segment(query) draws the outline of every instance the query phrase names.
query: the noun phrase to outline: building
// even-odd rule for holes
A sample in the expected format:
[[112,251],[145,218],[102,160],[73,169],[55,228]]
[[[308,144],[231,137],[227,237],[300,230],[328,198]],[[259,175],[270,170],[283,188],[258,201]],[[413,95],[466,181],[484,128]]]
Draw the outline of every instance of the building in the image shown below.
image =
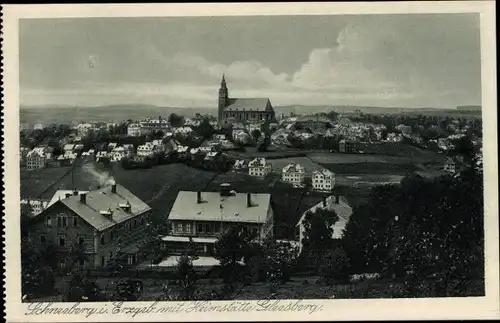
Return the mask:
[[256,158],[254,159],[248,163],[249,175],[254,176],[264,177],[270,173],[271,171],[271,164],[267,162],[265,158]]
[[297,237],[299,241],[299,252],[301,252],[303,247],[303,241],[305,233],[304,221],[306,217],[309,212],[314,213],[319,209],[323,209],[332,210],[338,215],[338,219],[332,227],[333,230],[332,235],[332,239],[341,239],[343,235],[343,231],[349,220],[353,212],[352,208],[348,203],[346,199],[337,195],[336,197],[332,195],[325,199],[321,202],[315,205],[303,213],[302,216],[296,225],[297,233]]
[[233,166],[233,169],[236,170],[240,170],[245,169],[247,168],[247,164],[245,160],[241,159],[242,160],[236,160]]
[[138,253],[141,239],[143,239],[147,225],[150,219],[151,208],[121,185],[114,185],[83,193],[78,193],[56,201],[36,217],[28,226],[29,237],[32,241],[40,246],[51,244],[57,245],[61,255],[60,266],[65,267],[70,264],[69,252],[75,244],[82,246],[87,256],[87,260],[79,262],[78,266],[90,268],[103,268],[119,251],[127,256],[127,264],[134,265],[138,260]]
[[120,161],[128,156],[128,149],[127,151],[123,148],[125,147],[118,146],[120,147],[115,147],[110,153],[110,161],[113,162],[122,162]]
[[169,250],[182,249],[190,242],[194,243],[199,251],[209,255],[217,239],[223,232],[236,225],[242,225],[255,234],[257,241],[273,235],[274,214],[270,194],[236,193],[231,190],[230,184],[221,184],[221,192],[180,191],[178,194],[168,218],[171,234],[163,238],[164,242],[169,245]]
[[133,137],[138,137],[144,134],[141,124],[137,123],[132,123],[127,126],[127,135]]
[[174,128],[174,134],[179,135],[186,136],[190,134],[194,130],[189,126],[182,126],[184,127],[180,127]]
[[335,174],[332,172],[326,169],[321,169],[323,170],[314,171],[312,175],[312,185],[313,189],[323,191],[331,191],[335,186]]
[[282,169],[282,181],[290,183],[296,185],[302,185],[303,182],[305,177],[305,171],[304,167],[298,164],[291,163],[286,166]]
[[142,157],[146,157],[153,156],[154,152],[154,146],[151,142],[147,142],[143,145],[138,146],[137,151],[137,156]]
[[218,119],[219,125],[228,122],[232,123],[245,121],[248,122],[275,121],[275,111],[270,102],[269,98],[229,98],[228,89],[226,85],[225,77],[223,75],[221,83],[221,86],[219,90],[218,103]]
[[40,169],[45,167],[47,162],[47,157],[46,153],[45,148],[41,147],[37,147],[32,150],[26,154],[26,166],[28,170]]
[[63,167],[64,166],[68,166],[72,164],[73,164],[77,157],[77,154],[72,152],[66,152],[62,155],[58,156],[57,161],[59,165],[59,166]]
[[356,141],[350,140],[344,140],[344,139],[339,142],[339,152],[342,153],[354,153],[358,152],[362,144]]
[[67,144],[65,145],[64,145],[63,149],[65,154],[67,153],[71,153],[73,152],[75,148],[75,144]]

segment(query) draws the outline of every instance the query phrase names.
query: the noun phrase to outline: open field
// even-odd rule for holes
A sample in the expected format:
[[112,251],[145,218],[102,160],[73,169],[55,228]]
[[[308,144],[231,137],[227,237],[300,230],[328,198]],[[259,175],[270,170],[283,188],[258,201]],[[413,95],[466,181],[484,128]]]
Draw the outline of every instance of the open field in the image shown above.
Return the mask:
[[70,171],[72,167],[60,167],[56,168],[44,168],[42,169],[29,171],[25,169],[21,169],[20,172],[21,198],[33,198],[38,197],[43,194],[46,189]]
[[306,157],[291,157],[288,158],[273,159],[269,161],[271,163],[273,171],[281,174],[283,168],[291,163],[299,164],[305,168],[306,174],[311,175],[313,171],[319,170],[325,168]]

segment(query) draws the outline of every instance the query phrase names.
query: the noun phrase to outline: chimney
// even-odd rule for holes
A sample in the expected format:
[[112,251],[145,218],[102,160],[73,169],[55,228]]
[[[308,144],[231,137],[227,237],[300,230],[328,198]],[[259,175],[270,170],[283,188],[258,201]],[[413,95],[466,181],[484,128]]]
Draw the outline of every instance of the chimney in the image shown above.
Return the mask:
[[116,184],[113,184],[111,187],[111,192],[116,194],[116,188],[117,190]]
[[66,193],[65,196],[65,198],[67,198],[71,197],[72,194],[70,193]]
[[100,184],[99,186],[98,184],[96,187],[97,190],[101,188]]
[[80,201],[82,204],[86,204],[86,193],[82,193],[81,195],[80,193]]
[[252,193],[247,193],[247,207],[252,207],[251,194]]
[[77,196],[78,194],[78,192],[75,188],[73,191],[73,196]]
[[198,204],[202,203],[201,191],[197,191],[197,202]]
[[337,195],[335,197],[335,204],[339,204],[340,197],[341,196]]

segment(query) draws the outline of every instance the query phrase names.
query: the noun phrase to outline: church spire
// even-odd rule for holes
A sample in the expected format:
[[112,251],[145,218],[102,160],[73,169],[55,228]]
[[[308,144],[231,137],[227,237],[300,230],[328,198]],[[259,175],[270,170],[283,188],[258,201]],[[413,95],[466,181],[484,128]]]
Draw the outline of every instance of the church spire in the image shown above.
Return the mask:
[[224,74],[222,75],[221,88],[225,89],[227,88],[226,83],[225,76]]

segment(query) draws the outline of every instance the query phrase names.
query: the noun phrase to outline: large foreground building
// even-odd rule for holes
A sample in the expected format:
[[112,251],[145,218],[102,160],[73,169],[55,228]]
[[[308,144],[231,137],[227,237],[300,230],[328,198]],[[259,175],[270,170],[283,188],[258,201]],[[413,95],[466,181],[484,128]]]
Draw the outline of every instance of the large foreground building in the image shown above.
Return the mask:
[[221,192],[180,191],[169,215],[168,220],[170,227],[170,235],[163,238],[168,250],[181,251],[190,243],[194,243],[200,253],[210,254],[217,239],[223,232],[234,226],[241,225],[256,235],[257,240],[262,240],[266,237],[273,235],[274,212],[272,207],[270,194],[238,193],[232,191],[229,184],[221,184]]
[[[52,204],[35,217],[28,227],[29,240],[42,247],[51,244],[56,246],[59,254],[59,266],[63,268],[74,265],[89,268],[102,268],[120,252],[126,256],[128,265],[134,265],[138,260],[139,247],[138,243],[144,236],[146,227],[150,219],[151,208],[121,185],[114,185],[87,192],[78,192],[68,193],[55,199]],[[71,250],[79,245],[86,255],[85,259],[80,259],[78,264],[72,263]]]
[[219,88],[218,107],[218,121],[219,125],[228,122],[275,122],[275,112],[269,98],[229,98],[228,90],[224,76],[223,75],[220,90]]

